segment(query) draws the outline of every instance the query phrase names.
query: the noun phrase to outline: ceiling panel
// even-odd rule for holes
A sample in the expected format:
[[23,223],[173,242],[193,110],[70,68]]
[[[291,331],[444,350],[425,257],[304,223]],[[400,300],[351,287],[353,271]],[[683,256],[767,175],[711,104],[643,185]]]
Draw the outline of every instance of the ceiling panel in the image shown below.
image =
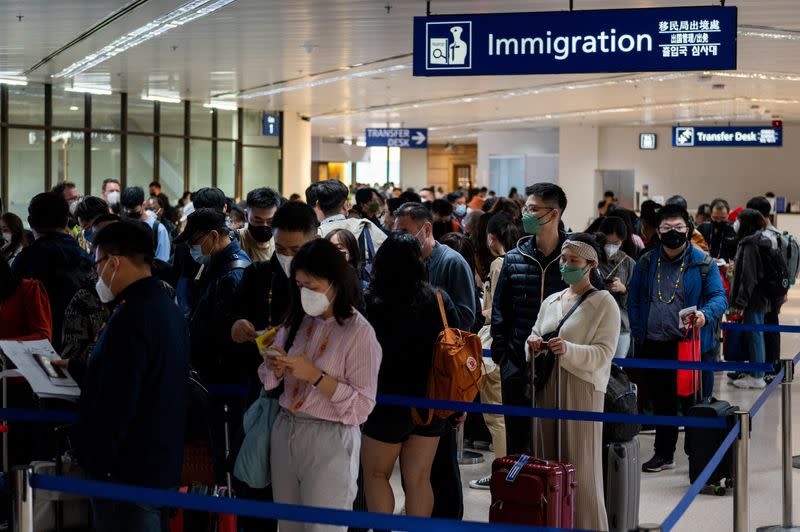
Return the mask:
[[[477,77],[471,78],[414,78],[408,68],[240,101],[246,107],[283,110],[311,116],[314,134],[334,136],[359,136],[368,125],[392,123],[433,127],[432,137],[444,139],[482,130],[579,121],[622,123],[725,116],[733,120],[764,118],[765,109],[788,120],[800,120],[800,105],[792,102],[800,92],[800,33],[794,41],[741,36],[739,40],[739,71],[796,74],[799,80],[715,78],[698,81],[696,73],[662,81],[645,74],[615,76],[601,75]],[[412,17],[425,14],[424,0],[236,0],[214,13],[172,30],[90,69],[89,79],[130,93],[132,99],[151,91],[173,91],[184,97],[203,102],[213,95],[234,94],[261,87],[291,89],[300,84],[411,62]],[[41,81],[110,42],[185,3],[180,0],[50,2],[43,0],[10,0],[0,3],[0,72],[28,71],[29,79]],[[739,25],[800,32],[800,9],[797,0],[728,0],[727,5],[739,6]],[[566,10],[569,0],[494,1],[432,0],[434,14]],[[654,7],[698,5],[696,0],[574,0],[575,9]],[[122,10],[127,13],[33,69],[45,58]],[[634,77],[647,78],[636,83],[605,85],[600,81]],[[544,93],[519,96],[506,93],[546,86]],[[567,83],[598,81],[593,87],[570,89]],[[554,117],[540,122],[512,121],[547,115]],[[726,84],[723,90],[711,89],[713,83]],[[475,96],[476,101],[452,101]],[[471,128],[459,124],[486,123]],[[56,86],[72,81],[56,79]]]

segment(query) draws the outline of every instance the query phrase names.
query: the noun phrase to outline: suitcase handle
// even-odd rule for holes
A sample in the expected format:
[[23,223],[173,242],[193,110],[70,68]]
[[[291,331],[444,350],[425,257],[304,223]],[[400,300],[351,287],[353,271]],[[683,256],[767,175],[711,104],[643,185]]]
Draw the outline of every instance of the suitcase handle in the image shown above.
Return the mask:
[[[561,410],[561,385],[560,362],[560,356],[556,355],[553,371],[555,375],[556,399],[556,410]],[[536,407],[535,395],[537,390],[535,384],[535,362],[536,358],[531,352],[530,373],[531,399],[531,404],[532,408]],[[556,439],[556,460],[560,462],[562,459],[561,440],[562,430],[562,420],[557,418],[555,435]],[[531,417],[531,453],[533,454],[536,447],[537,432],[537,425],[538,419]],[[542,447],[544,447],[543,436],[541,437]],[[546,460],[541,461],[546,462]]]

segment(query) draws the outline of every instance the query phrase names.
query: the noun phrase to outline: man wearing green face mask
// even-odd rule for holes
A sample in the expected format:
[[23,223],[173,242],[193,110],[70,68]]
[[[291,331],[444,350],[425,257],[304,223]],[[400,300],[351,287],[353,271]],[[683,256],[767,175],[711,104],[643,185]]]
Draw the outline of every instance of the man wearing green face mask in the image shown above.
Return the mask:
[[381,223],[379,217],[383,208],[380,196],[376,190],[372,188],[364,188],[358,190],[355,195],[355,199],[356,205],[350,210],[350,218],[356,217],[369,220],[377,227],[386,232],[386,230]]
[[[551,183],[539,183],[525,188],[527,198],[523,213],[523,228],[527,236],[520,241],[515,249],[509,250],[495,287],[491,321],[492,359],[501,366],[501,383],[503,404],[530,406],[530,399],[525,394],[527,385],[530,381],[528,365],[525,360],[525,342],[536,320],[542,301],[550,295],[568,288],[559,271],[561,248],[567,234],[559,229],[559,223],[567,204],[566,194],[559,186]],[[530,424],[528,419],[516,417],[505,417],[509,454],[528,453],[531,445]]]

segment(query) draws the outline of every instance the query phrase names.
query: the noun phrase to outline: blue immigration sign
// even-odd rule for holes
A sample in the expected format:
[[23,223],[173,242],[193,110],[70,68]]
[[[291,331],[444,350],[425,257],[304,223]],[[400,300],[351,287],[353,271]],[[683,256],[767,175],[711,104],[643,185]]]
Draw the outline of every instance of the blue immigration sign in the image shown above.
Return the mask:
[[736,68],[737,7],[695,7],[486,14],[414,17],[413,71],[415,76],[460,76],[660,71],[724,70]]
[[767,126],[761,127],[739,127],[735,126],[721,127],[705,127],[679,126],[673,128],[673,147],[683,148],[688,147],[777,147],[782,146],[782,128],[775,128]]

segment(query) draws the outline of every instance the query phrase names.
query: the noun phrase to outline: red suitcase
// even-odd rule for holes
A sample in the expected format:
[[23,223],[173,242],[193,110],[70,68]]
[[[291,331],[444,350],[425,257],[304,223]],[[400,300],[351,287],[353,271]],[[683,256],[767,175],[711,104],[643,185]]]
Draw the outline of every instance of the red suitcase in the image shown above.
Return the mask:
[[[573,528],[576,484],[574,466],[561,461],[561,447],[560,443],[561,429],[560,420],[556,423],[557,453],[558,461],[552,461],[535,459],[525,455],[513,455],[496,459],[492,465],[492,474],[490,482],[491,498],[489,522],[560,528]],[[557,408],[560,408],[560,365],[557,356],[552,378],[556,379]],[[532,422],[532,450],[536,439],[536,424]],[[532,360],[531,373],[531,389],[534,390],[533,380],[534,373]],[[532,397],[532,406],[535,406],[535,393],[531,393]]]

